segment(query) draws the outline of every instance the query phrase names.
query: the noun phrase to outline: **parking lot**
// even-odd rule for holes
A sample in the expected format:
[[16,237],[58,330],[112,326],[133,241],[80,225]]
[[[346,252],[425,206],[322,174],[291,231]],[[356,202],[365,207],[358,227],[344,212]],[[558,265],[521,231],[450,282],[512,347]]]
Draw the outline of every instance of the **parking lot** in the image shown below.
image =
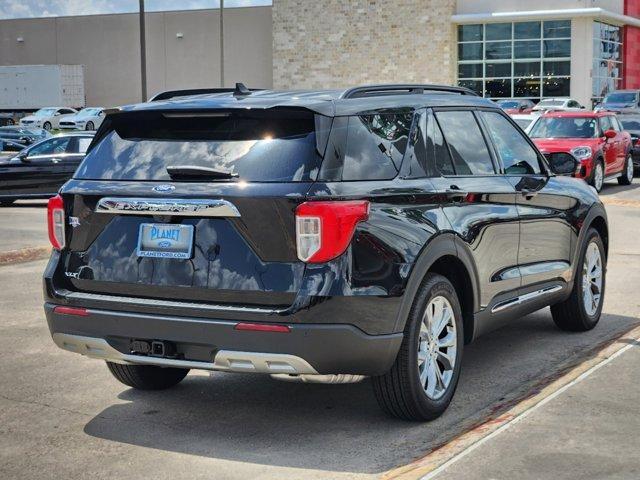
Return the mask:
[[[42,313],[41,276],[46,262],[36,250],[31,260],[0,266],[0,304],[4,313],[0,338],[0,381],[4,388],[0,394],[0,478],[45,478],[55,471],[58,478],[106,478],[143,476],[158,479],[176,479],[188,471],[189,478],[259,479],[418,478],[429,473],[439,478],[559,478],[582,470],[594,478],[636,476],[640,421],[637,411],[637,372],[640,365],[637,343],[625,333],[640,325],[640,298],[637,294],[640,272],[640,182],[624,188],[610,181],[602,192],[610,219],[611,237],[607,292],[602,320],[596,329],[584,334],[565,334],[556,329],[547,308],[477,340],[465,350],[461,381],[453,403],[440,419],[423,425],[390,419],[379,412],[368,380],[352,385],[327,385],[283,383],[261,375],[192,372],[185,382],[166,392],[141,392],[126,388],[111,377],[104,364],[59,350],[52,342]],[[0,209],[0,241],[2,252],[47,245],[44,202],[18,202],[14,207]],[[549,387],[549,395],[557,395],[512,427],[488,439],[492,421],[505,423],[505,413]],[[601,361],[603,348],[615,349],[635,344],[580,383],[556,388],[552,385],[573,369]],[[438,470],[432,470],[447,460],[452,463]],[[462,447],[451,446],[463,437]],[[466,450],[480,439],[473,452]]]

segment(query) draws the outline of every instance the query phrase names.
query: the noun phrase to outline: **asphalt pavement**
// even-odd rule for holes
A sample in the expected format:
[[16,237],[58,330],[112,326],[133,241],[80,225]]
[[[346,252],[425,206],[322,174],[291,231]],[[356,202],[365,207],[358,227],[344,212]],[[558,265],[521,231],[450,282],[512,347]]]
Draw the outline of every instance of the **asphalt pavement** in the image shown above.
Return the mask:
[[[523,396],[541,382],[594,355],[604,345],[640,323],[640,296],[636,295],[640,277],[640,184],[624,190],[612,185],[603,192],[608,199],[624,198],[630,205],[608,205],[611,235],[607,293],[602,320],[595,330],[581,334],[562,333],[554,327],[548,309],[529,315],[476,341],[465,349],[460,385],[450,409],[435,422],[419,424],[390,419],[379,411],[368,380],[352,385],[325,385],[282,383],[258,374],[193,374],[174,389],[162,392],[138,392],[115,382],[103,363],[57,349],[51,340],[42,311],[41,274],[46,264],[43,260],[0,267],[0,386],[0,479],[73,478],[236,479],[312,479],[377,478],[420,457],[486,419],[503,404]],[[638,430],[637,349],[631,349],[568,391],[576,397],[561,396],[439,474],[446,478],[601,478],[609,475],[630,479],[638,441],[628,435]],[[15,235],[25,235],[34,246],[47,241],[42,208],[19,207],[0,210],[1,241],[11,242]]]

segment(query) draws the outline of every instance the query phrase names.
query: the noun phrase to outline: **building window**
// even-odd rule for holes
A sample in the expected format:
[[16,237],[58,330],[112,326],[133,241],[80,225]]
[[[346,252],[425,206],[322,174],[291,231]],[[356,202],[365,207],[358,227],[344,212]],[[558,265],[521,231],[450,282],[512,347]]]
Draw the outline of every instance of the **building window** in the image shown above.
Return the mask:
[[593,25],[593,51],[594,58],[592,72],[593,85],[592,92],[593,99],[594,104],[599,102],[608,93],[622,87],[622,31],[621,27],[615,26],[600,22],[594,20]]
[[458,84],[469,88],[488,98],[528,98],[536,101],[548,96],[570,96],[571,20],[554,20],[508,23],[497,23],[462,25],[458,26]]

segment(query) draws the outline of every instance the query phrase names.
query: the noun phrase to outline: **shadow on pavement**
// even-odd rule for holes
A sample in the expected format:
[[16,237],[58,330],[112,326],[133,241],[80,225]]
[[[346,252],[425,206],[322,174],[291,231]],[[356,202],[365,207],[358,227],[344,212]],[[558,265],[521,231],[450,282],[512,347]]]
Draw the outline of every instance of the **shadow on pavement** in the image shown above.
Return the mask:
[[424,424],[403,422],[384,416],[378,409],[369,381],[348,385],[317,385],[279,382],[263,375],[214,373],[212,377],[190,376],[176,388],[162,392],[144,392],[127,389],[118,396],[121,401],[107,408],[87,423],[84,432],[93,437],[167,451],[254,464],[357,473],[379,473],[414,460],[495,413],[503,406],[523,396],[560,372],[596,353],[602,344],[613,340],[639,323],[637,318],[615,315],[604,315],[598,327],[592,331],[580,334],[568,334],[556,329],[547,309],[523,318],[474,342],[465,348],[462,375],[456,396],[448,411],[436,421]]

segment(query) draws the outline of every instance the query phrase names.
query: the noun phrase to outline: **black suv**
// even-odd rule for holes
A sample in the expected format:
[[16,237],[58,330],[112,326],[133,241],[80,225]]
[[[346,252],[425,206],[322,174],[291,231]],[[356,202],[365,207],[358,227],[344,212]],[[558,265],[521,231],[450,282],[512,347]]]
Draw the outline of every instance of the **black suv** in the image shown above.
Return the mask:
[[463,88],[426,85],[364,86],[343,91],[251,91],[239,84],[235,90],[166,94],[151,102],[109,112],[75,175],[49,203],[50,238],[55,248],[44,275],[45,313],[55,343],[63,349],[104,360],[117,380],[141,390],[175,386],[192,369],[295,375],[346,374],[371,376],[375,394],[384,411],[404,419],[423,420],[438,417],[451,401],[458,381],[464,345],[495,326],[550,305],[555,323],[565,331],[591,330],[600,318],[604,294],[608,236],[606,213],[595,191],[582,181],[553,174],[575,172],[576,160],[566,153],[544,158],[523,132],[497,105]]

